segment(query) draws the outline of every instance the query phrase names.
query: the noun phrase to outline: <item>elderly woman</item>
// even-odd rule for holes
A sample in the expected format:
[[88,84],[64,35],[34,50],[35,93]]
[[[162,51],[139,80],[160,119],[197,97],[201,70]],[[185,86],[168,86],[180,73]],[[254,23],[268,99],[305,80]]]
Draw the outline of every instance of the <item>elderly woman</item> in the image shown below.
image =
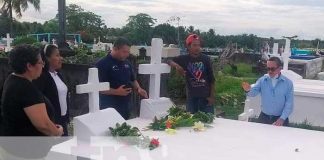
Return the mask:
[[68,89],[63,77],[59,71],[62,67],[62,62],[63,58],[61,56],[57,46],[49,44],[50,45],[45,45],[41,51],[41,55],[44,62],[45,62],[45,66],[40,77],[33,82],[39,89],[44,95],[44,96],[48,98],[53,105],[55,115],[54,120],[55,118],[55,123],[60,124],[63,128],[64,133],[63,137],[68,135],[67,125],[69,121],[68,103]]
[[62,126],[53,123],[53,112],[51,108],[51,104],[36,87],[32,84],[32,80],[37,79],[41,75],[44,64],[38,51],[34,48],[28,45],[22,45],[14,48],[9,55],[9,63],[13,71],[11,75],[8,76],[3,87],[2,100],[2,122],[3,136],[60,136],[63,134],[63,130]]

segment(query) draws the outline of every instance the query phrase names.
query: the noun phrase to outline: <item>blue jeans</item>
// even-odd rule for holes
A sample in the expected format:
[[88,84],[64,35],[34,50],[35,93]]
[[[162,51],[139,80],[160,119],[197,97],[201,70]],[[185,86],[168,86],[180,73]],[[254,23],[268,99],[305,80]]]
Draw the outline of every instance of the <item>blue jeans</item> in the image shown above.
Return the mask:
[[193,114],[199,111],[205,112],[206,113],[210,113],[214,114],[214,106],[212,105],[208,105],[208,102],[207,97],[189,97],[187,100],[187,104],[186,109],[187,111]]

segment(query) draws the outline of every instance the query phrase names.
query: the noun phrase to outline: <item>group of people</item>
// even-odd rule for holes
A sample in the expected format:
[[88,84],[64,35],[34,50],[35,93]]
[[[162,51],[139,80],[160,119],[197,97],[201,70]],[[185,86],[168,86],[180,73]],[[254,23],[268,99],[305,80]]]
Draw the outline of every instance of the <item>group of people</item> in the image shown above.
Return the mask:
[[[201,54],[201,41],[198,35],[192,34],[187,37],[186,44],[188,50],[188,54],[176,57],[172,60],[168,60],[168,64],[176,69],[180,75],[184,76],[186,80],[187,96],[187,111],[193,113],[200,111],[211,113],[214,113],[215,93],[215,81],[212,64],[210,59],[208,56]],[[289,117],[293,111],[294,103],[294,90],[292,81],[280,73],[283,65],[281,59],[277,57],[271,57],[267,62],[267,71],[269,72],[257,80],[256,84],[252,86],[246,82],[242,82],[242,87],[248,97],[249,96],[254,97],[260,94],[261,96],[261,112],[257,120],[257,122],[265,124],[270,124],[278,126],[288,126],[289,122]]]
[[62,58],[57,47],[53,45],[46,45],[41,51],[29,45],[22,45],[14,48],[9,55],[9,63],[13,72],[13,73],[8,76],[3,86],[1,105],[1,135],[6,136],[58,136],[67,135],[67,125],[68,121],[67,106],[67,99],[68,91],[63,79],[59,75],[56,71],[60,69],[62,65]]
[[[63,59],[60,55],[58,48],[54,45],[45,45],[40,51],[29,45],[22,45],[14,48],[11,52],[9,58],[9,63],[13,71],[7,78],[3,86],[1,102],[0,132],[2,136],[68,136],[69,110],[69,90],[63,77],[60,71]],[[100,92],[100,109],[111,107],[115,108],[125,119],[129,119],[131,106],[130,103],[130,96],[132,92],[137,92],[142,98],[148,98],[148,94],[140,85],[136,78],[132,64],[127,60],[130,50],[131,43],[126,38],[118,38],[114,43],[113,50],[95,64],[98,70],[100,82],[110,82],[110,90]],[[212,62],[208,55],[201,54],[201,40],[198,35],[192,34],[187,37],[185,42],[187,47],[188,54],[179,56],[168,60],[167,62],[170,66],[175,68],[178,73],[184,77],[186,81],[187,101],[186,110],[192,113],[200,111],[215,114],[214,102],[215,104],[215,81]],[[280,73],[282,66],[281,60],[277,57],[273,57],[268,60],[267,64],[268,74],[258,79],[254,87],[243,81],[242,86],[247,96],[255,96],[261,93],[261,113],[258,119],[260,123],[271,124],[279,126],[288,125],[288,118],[293,110],[293,83],[286,77]]]

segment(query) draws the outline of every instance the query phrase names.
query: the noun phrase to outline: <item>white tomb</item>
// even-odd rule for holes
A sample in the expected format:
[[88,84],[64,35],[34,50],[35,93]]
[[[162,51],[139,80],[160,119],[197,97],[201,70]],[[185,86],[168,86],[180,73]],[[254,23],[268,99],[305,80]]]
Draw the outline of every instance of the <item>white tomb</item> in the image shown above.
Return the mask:
[[8,32],[6,35],[6,38],[2,38],[2,40],[6,41],[5,53],[6,52],[10,52],[12,49],[11,44],[14,39],[10,37],[10,35]]
[[160,97],[160,88],[161,74],[165,73],[169,73],[171,69],[169,65],[161,63],[161,58],[163,47],[163,43],[162,39],[154,38],[152,40],[152,50],[151,63],[149,64],[140,64],[139,67],[139,73],[142,74],[150,74],[149,95],[149,99],[143,99],[141,102],[140,117],[143,118],[153,119],[155,116],[159,117],[163,116],[167,114],[167,111],[173,104],[169,98],[164,97]]
[[[320,126],[324,127],[324,105],[323,107],[324,101],[324,81],[303,79],[301,76],[288,69],[289,58],[291,54],[290,49],[290,40],[286,38],[286,45],[285,50],[283,54],[284,68],[281,73],[287,77],[293,82],[294,86],[294,110],[289,119],[291,123],[302,123],[306,121],[310,124],[314,126]],[[239,117],[240,120],[245,120],[247,121],[249,117],[257,117],[260,113],[260,107],[261,103],[260,96],[255,97],[247,97],[245,105],[244,111]]]
[[[240,159],[247,160],[274,160],[322,160],[324,156],[323,148],[324,144],[324,132],[313,131],[286,127],[278,127],[270,125],[261,124],[222,119],[216,119],[212,127],[203,132],[195,132],[188,128],[179,129],[175,135],[169,135],[164,132],[152,131],[141,131],[146,136],[155,137],[159,138],[161,146],[151,151],[132,146],[128,146],[120,143],[110,137],[96,137],[92,138],[91,143],[87,145],[77,143],[76,138],[53,147],[51,152],[46,160],[57,160],[57,156],[63,159],[84,158],[90,158],[96,160],[188,160],[208,160],[212,159],[229,160],[236,160]],[[127,123],[140,129],[146,127],[152,120],[137,118],[136,119],[128,120]],[[77,153],[75,150],[76,145],[83,145],[84,147],[79,147]],[[92,155],[83,155],[90,152]]]
[[[198,160],[222,159],[231,160],[244,159],[281,160],[294,159],[303,160],[307,159],[318,160],[322,160],[324,156],[323,148],[324,144],[324,132],[313,131],[284,127],[278,127],[270,125],[251,123],[222,119],[216,119],[211,128],[203,132],[195,132],[188,128],[182,128],[177,130],[177,134],[173,135],[169,135],[165,132],[160,132],[148,130],[142,131],[142,135],[159,138],[161,146],[156,149],[151,151],[134,146],[129,146],[119,142],[110,136],[101,137],[103,134],[98,134],[87,141],[79,141],[79,136],[57,145],[53,146],[46,160],[71,159],[85,158],[99,160],[117,160],[121,159],[128,160],[163,160],[167,159],[171,160],[175,159]],[[96,133],[108,131],[108,127],[98,122],[104,120],[103,124],[119,122],[115,118],[110,115],[102,116],[97,116],[98,112],[98,91],[108,89],[107,84],[100,84],[97,79],[97,71],[92,68],[89,74],[89,83],[78,87],[78,93],[90,93],[91,100],[89,106],[91,109],[91,113],[84,115],[88,119],[82,121],[84,128],[79,128],[76,133],[78,135],[85,130],[101,130]],[[155,68],[155,72],[148,69],[148,67],[160,66],[160,68],[164,68],[164,64],[160,64],[160,54],[156,54],[151,64],[142,66],[143,70],[150,74],[157,72],[157,75],[151,75],[152,80],[150,84],[159,86],[159,81],[155,81],[162,71]],[[128,120],[127,123],[140,129],[145,128],[152,122],[152,119],[147,119],[145,115],[142,117]],[[161,53],[162,39],[153,39],[153,47],[154,53]],[[150,95],[151,100],[158,103],[160,99],[156,88]],[[154,113],[159,114],[159,107],[152,106],[148,106],[153,113],[147,112],[150,116]],[[87,127],[95,125],[96,129]],[[100,85],[103,85],[101,89]]]
[[89,93],[89,113],[84,115],[78,116],[73,118],[74,124],[74,134],[79,140],[88,141],[93,136],[104,136],[108,134],[107,131],[108,128],[114,126],[117,122],[121,123],[125,121],[119,113],[113,108],[109,108],[102,110],[99,109],[99,91],[109,90],[109,83],[107,82],[99,83],[98,74],[98,68],[89,68],[88,83],[86,84],[76,86],[76,92],[80,94],[85,93]]
[[96,39],[94,39],[93,49],[92,47],[91,51],[93,52],[102,51],[107,51],[112,50],[113,46],[113,44],[111,43],[104,43],[100,41],[100,36],[97,43],[96,44]]

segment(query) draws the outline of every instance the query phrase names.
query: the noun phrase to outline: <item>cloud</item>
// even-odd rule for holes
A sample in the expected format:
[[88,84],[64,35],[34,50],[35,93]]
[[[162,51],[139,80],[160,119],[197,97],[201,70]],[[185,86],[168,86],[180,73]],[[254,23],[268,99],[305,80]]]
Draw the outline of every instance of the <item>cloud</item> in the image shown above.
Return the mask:
[[[225,35],[232,34],[250,33],[265,37],[272,36],[278,38],[284,35],[298,35],[302,38],[309,39],[319,38],[324,39],[324,19],[320,17],[324,17],[324,0],[230,0],[232,1],[224,0],[207,0],[203,1],[191,0],[179,0],[175,1],[167,0],[78,0],[69,0],[68,4],[73,3],[78,4],[86,10],[101,15],[108,27],[120,27],[126,24],[128,16],[140,13],[146,13],[157,19],[159,23],[165,23],[170,17],[175,15],[181,17],[180,25],[188,26],[192,25],[206,32],[210,28],[216,29],[216,33]],[[41,1],[41,12],[37,13],[31,8],[24,13],[22,20],[43,22],[52,18],[56,15],[57,9],[57,1]]]

